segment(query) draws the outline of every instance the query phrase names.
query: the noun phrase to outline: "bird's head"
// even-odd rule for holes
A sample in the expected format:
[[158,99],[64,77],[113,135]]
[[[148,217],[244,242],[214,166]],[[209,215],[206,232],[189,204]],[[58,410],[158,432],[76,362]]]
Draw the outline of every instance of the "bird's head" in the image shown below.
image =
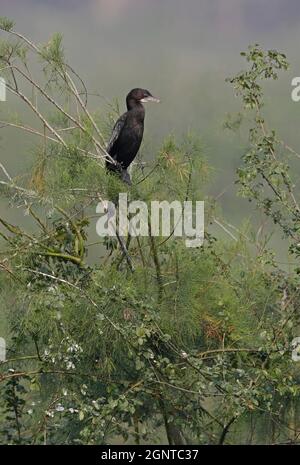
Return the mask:
[[134,88],[136,89],[131,90],[127,96],[126,99],[128,109],[132,108],[132,107],[140,102],[142,103],[153,102],[159,103],[161,101],[160,100],[152,95],[148,90],[139,88]]

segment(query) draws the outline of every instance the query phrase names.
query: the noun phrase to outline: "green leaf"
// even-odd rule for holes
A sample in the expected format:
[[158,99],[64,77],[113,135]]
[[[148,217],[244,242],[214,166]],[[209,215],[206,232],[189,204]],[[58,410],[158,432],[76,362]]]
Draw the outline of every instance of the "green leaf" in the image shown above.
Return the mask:
[[0,29],[1,29],[8,32],[12,30],[15,24],[14,21],[13,21],[6,17],[0,17]]

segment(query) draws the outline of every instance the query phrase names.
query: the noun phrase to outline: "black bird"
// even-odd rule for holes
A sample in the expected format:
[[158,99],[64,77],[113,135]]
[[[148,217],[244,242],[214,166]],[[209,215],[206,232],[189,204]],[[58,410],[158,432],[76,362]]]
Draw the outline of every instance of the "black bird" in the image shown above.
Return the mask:
[[143,138],[145,111],[144,107],[142,103],[151,102],[159,102],[160,100],[156,98],[147,90],[139,88],[135,88],[129,92],[126,98],[127,112],[122,115],[117,121],[113,129],[112,134],[107,147],[107,153],[116,161],[116,165],[107,159],[106,164],[107,169],[118,173],[123,181],[131,185],[130,177],[127,169],[136,156],[140,147]]

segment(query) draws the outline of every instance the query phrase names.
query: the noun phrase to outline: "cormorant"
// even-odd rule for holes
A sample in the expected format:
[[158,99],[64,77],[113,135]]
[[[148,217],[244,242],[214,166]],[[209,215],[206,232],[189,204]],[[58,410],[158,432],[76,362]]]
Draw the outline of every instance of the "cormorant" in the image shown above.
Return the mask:
[[135,88],[129,92],[126,98],[127,112],[122,115],[117,121],[113,129],[112,134],[107,147],[107,152],[117,163],[115,165],[107,159],[106,164],[107,169],[118,173],[123,181],[131,185],[130,177],[127,169],[136,156],[140,147],[143,137],[145,110],[142,103],[151,102],[159,102],[160,100],[154,96],[147,90],[139,88]]

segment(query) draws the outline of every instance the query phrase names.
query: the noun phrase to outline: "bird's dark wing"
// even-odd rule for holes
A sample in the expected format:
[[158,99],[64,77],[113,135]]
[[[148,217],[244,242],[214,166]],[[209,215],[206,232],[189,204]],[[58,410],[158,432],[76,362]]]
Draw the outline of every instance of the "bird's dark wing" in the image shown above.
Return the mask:
[[120,134],[124,126],[127,114],[128,113],[124,113],[117,121],[114,126],[111,137],[108,143],[106,151],[113,157],[114,155],[114,146],[119,137]]

